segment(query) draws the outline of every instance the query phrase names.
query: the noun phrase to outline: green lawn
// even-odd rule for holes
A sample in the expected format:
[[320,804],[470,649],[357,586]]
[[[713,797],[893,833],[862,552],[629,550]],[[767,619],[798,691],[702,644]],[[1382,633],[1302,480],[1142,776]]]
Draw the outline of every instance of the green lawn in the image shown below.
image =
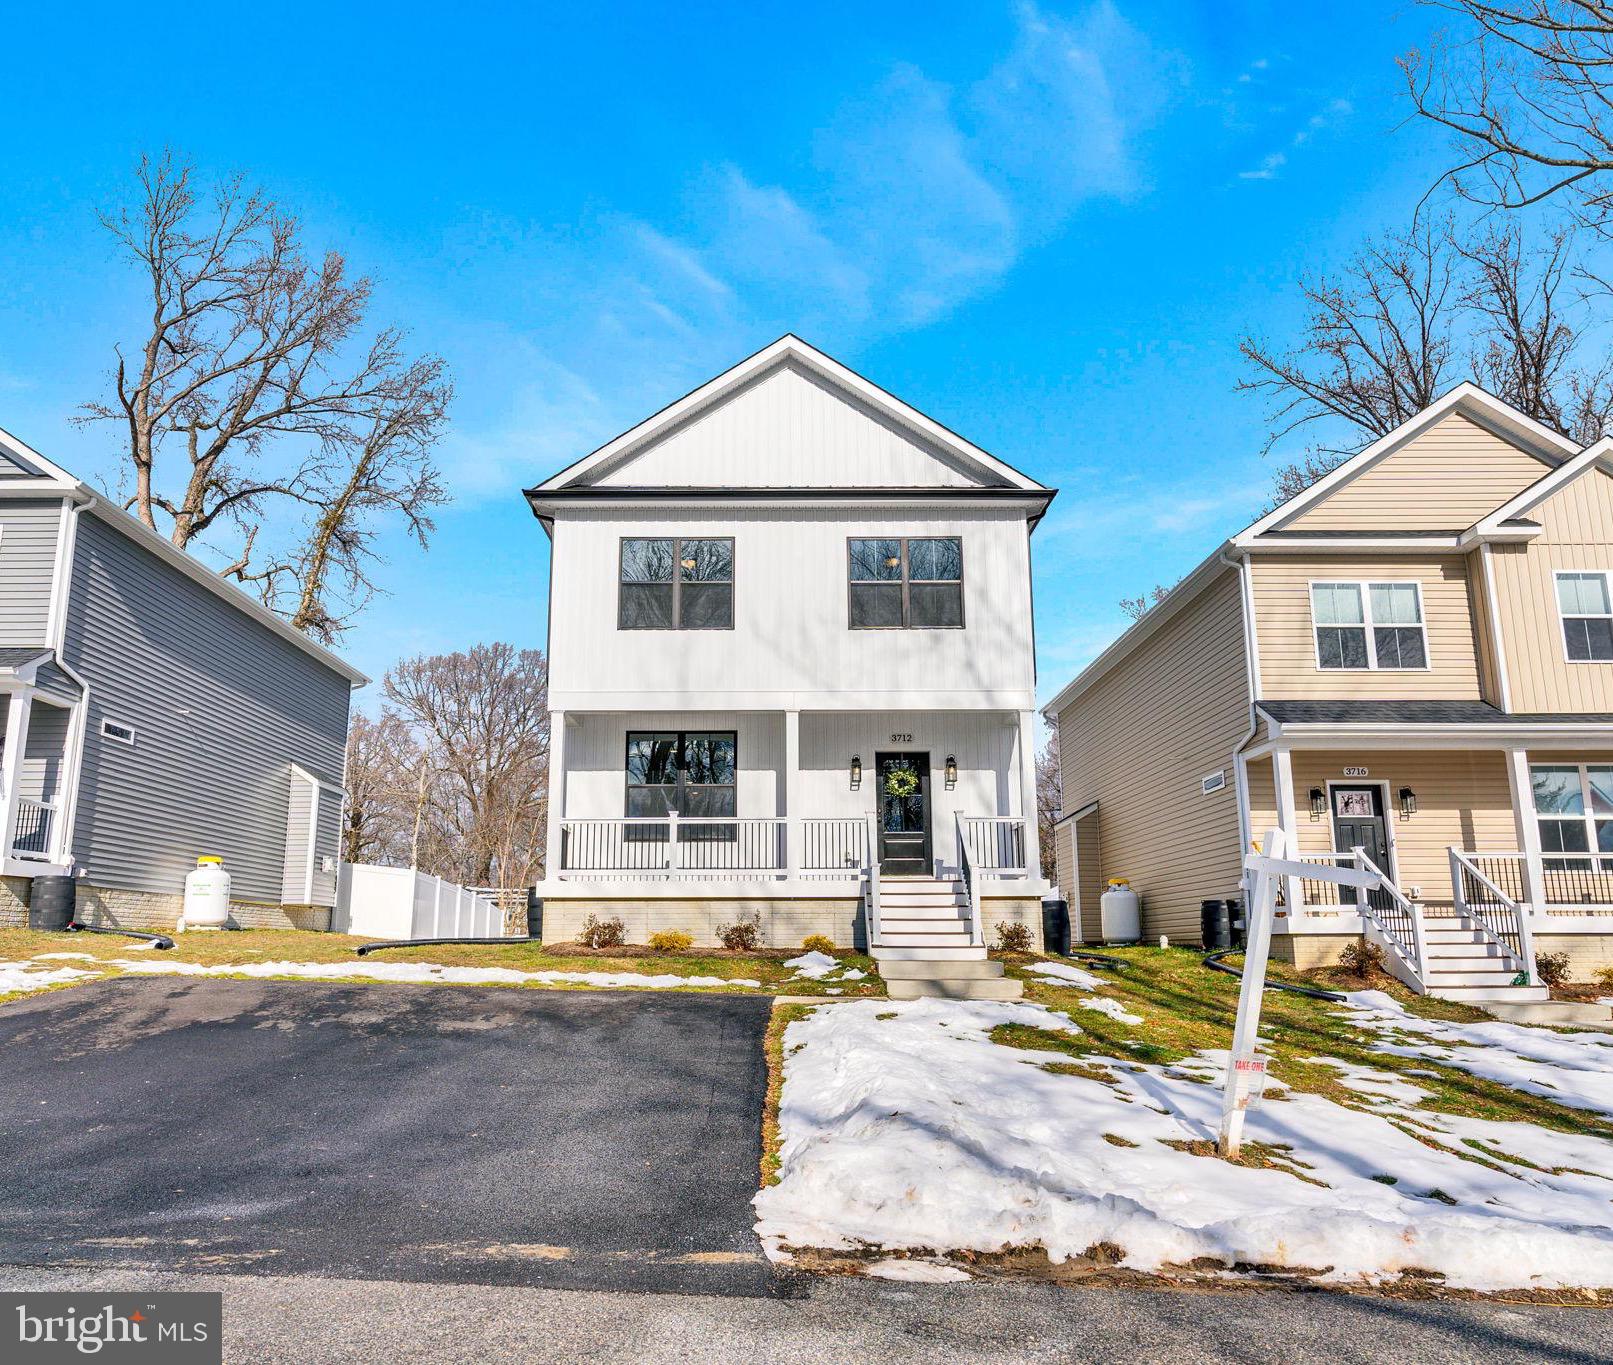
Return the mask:
[[[112,958],[189,962],[207,966],[242,965],[282,961],[290,963],[351,963],[357,969],[384,963],[425,963],[459,967],[502,967],[524,972],[551,971],[748,979],[761,982],[761,988],[713,986],[690,989],[752,993],[827,996],[837,988],[843,998],[884,995],[884,988],[867,956],[848,952],[837,955],[843,967],[866,972],[864,979],[826,982],[796,977],[785,961],[801,954],[799,949],[764,950],[746,954],[697,949],[685,954],[658,954],[641,947],[590,953],[574,944],[439,945],[394,949],[359,958],[353,949],[365,940],[335,934],[306,931],[253,929],[173,935],[175,946],[171,951],[137,948],[135,940],[98,934],[65,934],[0,927],[0,962],[22,962],[46,953],[84,953],[108,964],[107,970],[116,972]],[[74,960],[35,963],[38,967],[65,966],[93,969],[96,963]],[[587,983],[533,983],[530,988],[587,989]]]

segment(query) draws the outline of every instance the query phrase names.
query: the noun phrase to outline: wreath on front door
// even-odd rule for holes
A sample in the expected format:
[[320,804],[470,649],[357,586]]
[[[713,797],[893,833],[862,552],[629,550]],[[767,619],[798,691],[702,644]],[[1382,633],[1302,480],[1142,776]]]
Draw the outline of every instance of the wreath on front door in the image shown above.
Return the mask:
[[906,798],[915,794],[919,788],[919,776],[912,768],[891,768],[886,774],[884,788],[887,795],[897,798]]

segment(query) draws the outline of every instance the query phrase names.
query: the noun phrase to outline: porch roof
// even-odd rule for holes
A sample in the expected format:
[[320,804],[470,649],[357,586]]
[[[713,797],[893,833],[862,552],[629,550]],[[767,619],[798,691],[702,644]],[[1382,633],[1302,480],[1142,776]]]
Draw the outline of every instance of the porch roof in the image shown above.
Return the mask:
[[0,681],[16,681],[27,684],[34,684],[56,694],[78,700],[82,695],[82,688],[57,664],[55,650],[38,646],[18,646],[14,647],[0,647]]
[[1280,725],[1328,724],[1498,725],[1613,725],[1613,713],[1509,713],[1481,700],[1399,700],[1343,699],[1339,700],[1261,700],[1257,705],[1259,710]]

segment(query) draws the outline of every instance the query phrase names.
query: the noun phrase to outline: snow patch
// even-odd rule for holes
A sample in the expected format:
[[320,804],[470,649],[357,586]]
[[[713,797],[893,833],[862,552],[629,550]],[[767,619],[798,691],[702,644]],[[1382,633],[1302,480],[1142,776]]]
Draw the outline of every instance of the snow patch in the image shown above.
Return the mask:
[[895,1281],[922,1283],[947,1283],[972,1280],[971,1276],[965,1271],[957,1267],[933,1262],[899,1258],[891,1258],[868,1264],[863,1271],[865,1276]]
[[838,960],[827,954],[814,950],[785,962],[785,966],[793,969],[796,977],[816,980],[822,978],[840,966]]
[[1106,983],[1092,972],[1064,963],[1038,963],[1027,969],[1034,975],[1062,984],[1071,984],[1086,990],[1097,990],[1103,988]]
[[0,964],[0,994],[37,991],[50,986],[80,979],[94,977],[97,973],[74,967],[64,967],[30,970],[24,964]]
[[1235,1165],[1166,1144],[1213,1141],[1220,1110],[1219,1072],[1226,1054],[1208,1054],[1166,1069],[1097,1056],[1082,1057],[1079,1073],[1049,1070],[1061,1054],[995,1045],[990,1030],[1008,1023],[1079,1034],[1069,1017],[1025,1002],[852,1000],[815,1011],[787,1028],[780,1114],[780,1180],[755,1196],[759,1234],[770,1255],[781,1258],[789,1247],[987,1252],[1040,1244],[1055,1262],[1077,1257],[1099,1242],[1123,1248],[1123,1264],[1147,1272],[1208,1257],[1225,1265],[1257,1263],[1309,1269],[1334,1282],[1379,1282],[1411,1269],[1441,1273],[1453,1285],[1475,1289],[1613,1285],[1612,1143],[1525,1125],[1461,1118],[1412,1107],[1367,1068],[1345,1073],[1357,1086],[1378,1085],[1371,1112],[1292,1090],[1248,1113],[1245,1137],[1289,1169]]
[[1134,1025],[1143,1023],[1142,1017],[1127,1011],[1118,1001],[1108,997],[1082,996],[1078,1002],[1081,1008],[1102,1013],[1118,1022]]

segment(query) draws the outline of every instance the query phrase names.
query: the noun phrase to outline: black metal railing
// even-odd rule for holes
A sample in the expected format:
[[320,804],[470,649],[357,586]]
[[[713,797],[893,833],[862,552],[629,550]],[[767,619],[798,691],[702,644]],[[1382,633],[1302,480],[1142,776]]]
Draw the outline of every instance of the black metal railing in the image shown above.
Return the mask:
[[1546,858],[1542,871],[1543,888],[1547,905],[1613,905],[1613,858],[1585,858],[1563,859]]
[[13,856],[32,857],[45,857],[48,852],[53,809],[49,805],[22,797],[18,802],[17,824],[11,850]]
[[1524,963],[1525,953],[1519,917],[1519,900],[1491,870],[1491,864],[1503,870],[1508,860],[1492,857],[1486,859],[1458,857],[1453,863],[1460,880],[1458,906],[1512,954],[1516,962]]

